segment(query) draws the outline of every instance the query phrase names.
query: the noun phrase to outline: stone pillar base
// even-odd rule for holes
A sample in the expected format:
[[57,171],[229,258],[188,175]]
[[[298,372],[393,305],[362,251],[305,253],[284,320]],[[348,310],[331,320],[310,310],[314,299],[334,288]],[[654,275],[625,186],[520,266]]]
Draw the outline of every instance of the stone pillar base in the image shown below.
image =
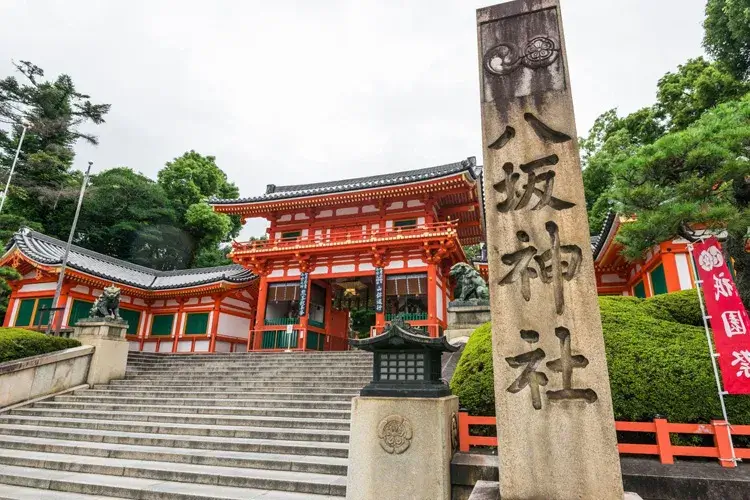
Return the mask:
[[413,398],[355,397],[352,402],[347,495],[347,500],[412,500],[416,499],[451,500],[450,460],[457,442],[457,426],[458,399],[455,395],[441,398]]
[[127,322],[111,320],[90,321],[82,320],[75,325],[71,338],[76,338],[84,345],[89,345],[95,347],[89,370],[87,381],[88,385],[109,383],[111,380],[124,378],[126,368],[129,346],[125,336],[127,329]]

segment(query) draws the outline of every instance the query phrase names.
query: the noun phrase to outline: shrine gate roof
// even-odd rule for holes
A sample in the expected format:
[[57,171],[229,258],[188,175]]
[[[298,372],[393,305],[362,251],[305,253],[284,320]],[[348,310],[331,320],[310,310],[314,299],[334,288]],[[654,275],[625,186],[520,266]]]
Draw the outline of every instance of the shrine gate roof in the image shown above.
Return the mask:
[[219,199],[213,198],[208,202],[213,205],[265,202],[291,198],[337,193],[382,187],[400,185],[434,179],[466,172],[475,180],[477,176],[474,170],[476,166],[476,160],[473,156],[460,162],[453,163],[425,168],[371,176],[340,180],[315,183],[283,186],[268,185],[265,193],[259,196],[236,199]]
[[[254,279],[255,275],[240,265],[229,265],[216,267],[171,271],[159,271],[115,258],[77,246],[72,245],[68,260],[68,267],[103,279],[149,291],[177,289],[222,282],[237,283],[248,283]],[[23,228],[13,235],[6,247],[6,252],[2,259],[3,263],[17,250],[29,259],[43,265],[58,266],[62,264],[66,243],[62,241],[26,228]]]

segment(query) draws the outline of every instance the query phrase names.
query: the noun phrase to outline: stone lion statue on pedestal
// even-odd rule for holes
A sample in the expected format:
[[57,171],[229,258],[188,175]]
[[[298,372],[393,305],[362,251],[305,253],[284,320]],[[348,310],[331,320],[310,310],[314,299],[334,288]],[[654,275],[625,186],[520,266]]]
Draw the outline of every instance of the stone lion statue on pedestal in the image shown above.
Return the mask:
[[103,293],[98,297],[89,313],[89,317],[95,319],[99,318],[120,320],[119,309],[120,298],[121,292],[119,288],[115,286],[104,287]]
[[455,281],[454,296],[454,301],[463,302],[471,300],[485,301],[489,300],[489,290],[487,284],[475,268],[466,263],[457,263],[451,268],[450,277]]

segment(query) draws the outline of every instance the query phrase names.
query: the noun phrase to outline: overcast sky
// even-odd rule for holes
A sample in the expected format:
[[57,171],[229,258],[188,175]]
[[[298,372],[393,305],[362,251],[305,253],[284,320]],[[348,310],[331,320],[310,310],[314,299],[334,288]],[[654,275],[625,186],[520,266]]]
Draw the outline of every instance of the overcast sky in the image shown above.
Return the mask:
[[[90,94],[95,101],[113,104],[105,124],[97,128],[99,147],[78,144],[76,162],[79,168],[92,160],[96,171],[125,165],[154,178],[164,163],[190,149],[217,157],[217,162],[245,196],[261,194],[267,184],[287,185],[360,176],[449,163],[474,155],[482,162],[476,44],[475,9],[488,3],[462,0],[239,1],[171,0],[0,0],[0,77],[12,72],[11,60],[31,60],[53,77],[60,73],[70,74],[80,91]],[[623,114],[653,103],[657,79],[690,57],[701,55],[702,22],[705,0],[561,0],[578,131],[583,136],[601,111],[617,106]],[[247,224],[242,236],[262,233],[266,223],[257,220]]]

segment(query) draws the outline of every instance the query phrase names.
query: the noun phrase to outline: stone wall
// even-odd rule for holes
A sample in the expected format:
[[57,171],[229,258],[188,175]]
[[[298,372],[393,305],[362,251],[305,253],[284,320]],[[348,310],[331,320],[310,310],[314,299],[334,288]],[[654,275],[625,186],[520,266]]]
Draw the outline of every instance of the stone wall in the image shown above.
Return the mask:
[[12,361],[0,364],[0,409],[23,401],[58,392],[86,383],[94,350],[93,346],[83,346]]

